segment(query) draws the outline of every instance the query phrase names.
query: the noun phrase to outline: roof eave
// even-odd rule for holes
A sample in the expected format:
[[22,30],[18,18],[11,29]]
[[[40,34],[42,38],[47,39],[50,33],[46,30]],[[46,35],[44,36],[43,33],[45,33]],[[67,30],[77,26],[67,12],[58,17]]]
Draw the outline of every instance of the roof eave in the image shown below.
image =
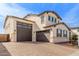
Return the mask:
[[5,28],[6,20],[7,22],[8,17],[11,17],[24,20],[27,21],[29,21],[35,23],[34,21],[29,20],[22,18],[21,18],[14,16],[6,16],[3,28]]
[[70,32],[71,29],[63,22],[59,23],[53,25],[45,26],[44,28],[54,27],[60,24],[64,24],[68,29]]

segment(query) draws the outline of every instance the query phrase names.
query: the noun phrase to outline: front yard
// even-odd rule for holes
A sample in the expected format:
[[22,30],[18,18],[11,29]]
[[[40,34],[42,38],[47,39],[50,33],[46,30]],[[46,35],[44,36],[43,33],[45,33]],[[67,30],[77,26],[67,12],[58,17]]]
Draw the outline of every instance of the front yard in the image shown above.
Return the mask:
[[78,51],[78,48],[73,48],[68,46],[57,44],[50,43],[44,42],[33,43],[31,42],[6,42],[2,43],[8,50],[9,51],[11,55],[16,56],[62,56],[71,55],[77,51]]

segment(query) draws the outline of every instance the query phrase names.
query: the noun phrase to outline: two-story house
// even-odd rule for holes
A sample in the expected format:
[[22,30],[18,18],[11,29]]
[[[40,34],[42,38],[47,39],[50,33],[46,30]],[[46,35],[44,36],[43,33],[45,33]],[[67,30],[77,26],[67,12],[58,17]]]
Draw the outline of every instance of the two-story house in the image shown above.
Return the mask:
[[38,41],[39,43],[39,41],[46,42],[58,43],[63,42],[68,42],[69,40],[69,35],[70,29],[65,23],[61,22],[62,19],[61,18],[56,12],[52,11],[45,11],[39,14],[29,14],[27,15],[23,18],[21,18],[13,16],[8,16],[6,17],[4,25],[5,33],[10,35],[10,41],[18,42],[19,41],[30,41],[34,42]]

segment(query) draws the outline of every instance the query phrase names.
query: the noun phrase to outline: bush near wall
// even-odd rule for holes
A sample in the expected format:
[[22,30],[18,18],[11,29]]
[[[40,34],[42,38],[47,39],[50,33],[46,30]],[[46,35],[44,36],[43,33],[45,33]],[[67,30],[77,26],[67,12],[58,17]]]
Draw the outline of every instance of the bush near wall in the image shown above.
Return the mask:
[[7,34],[0,34],[0,42],[5,42],[9,41],[9,35]]
[[78,36],[74,34],[74,35],[71,36],[70,41],[73,45],[78,45],[78,41],[76,40],[78,40]]

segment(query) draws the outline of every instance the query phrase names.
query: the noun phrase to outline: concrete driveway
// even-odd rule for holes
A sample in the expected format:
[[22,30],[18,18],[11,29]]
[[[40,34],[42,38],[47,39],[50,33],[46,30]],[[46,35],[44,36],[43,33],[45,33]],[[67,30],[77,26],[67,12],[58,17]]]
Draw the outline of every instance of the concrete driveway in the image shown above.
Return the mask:
[[79,49],[72,48],[65,46],[57,44],[49,43],[45,42],[47,43],[41,42],[36,43],[28,42],[6,42],[8,43],[3,43],[3,45],[7,48],[11,55],[16,56],[65,56],[70,55],[77,51]]
[[7,49],[3,46],[1,42],[0,43],[0,56],[10,56],[10,54]]

